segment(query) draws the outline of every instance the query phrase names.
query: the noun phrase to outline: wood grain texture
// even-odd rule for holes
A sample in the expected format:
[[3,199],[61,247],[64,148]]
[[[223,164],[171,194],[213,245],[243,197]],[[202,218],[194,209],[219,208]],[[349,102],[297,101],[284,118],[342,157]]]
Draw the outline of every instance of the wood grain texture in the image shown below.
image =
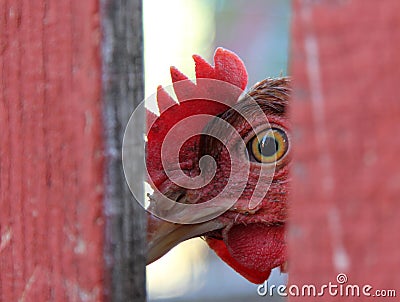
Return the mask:
[[0,62],[1,66],[0,125],[1,132],[0,145],[0,301],[101,301],[103,296],[104,261],[103,256],[104,229],[103,204],[103,138],[101,92],[101,75],[99,7],[97,1],[62,1],[52,0],[34,1],[0,1]]
[[[125,127],[133,110],[144,98],[142,11],[142,0],[125,0],[121,1],[107,0],[102,0],[103,56],[103,96],[105,115],[107,173],[105,179],[107,188],[105,197],[106,229],[105,253],[108,277],[107,295],[111,301],[117,301],[126,302],[130,301],[141,302],[146,300],[145,261],[146,219],[144,209],[135,201],[126,183],[123,171],[121,151]],[[127,169],[134,169],[137,183],[143,187],[144,169],[141,169],[144,156],[143,137],[143,132],[139,133],[137,138],[132,143],[137,147]],[[144,112],[141,121],[137,121],[139,125],[145,125]]]
[[99,1],[58,1],[54,0],[32,1],[0,1],[0,62],[1,66],[0,123],[0,243],[0,301],[145,301],[145,267],[144,252],[145,222],[142,208],[133,201],[123,176],[120,152],[124,127],[135,104],[143,99],[143,67],[141,15],[141,1],[103,1],[101,13]]
[[[296,0],[294,4],[291,71],[294,81],[294,95],[291,110],[294,144],[293,189],[291,209],[290,248],[290,284],[319,284],[335,283],[337,273],[347,273],[349,284],[374,286],[370,293],[375,294],[375,289],[396,289],[399,296],[400,273],[400,245],[397,232],[400,228],[399,212],[400,172],[397,162],[400,141],[397,136],[400,131],[400,105],[397,89],[400,72],[400,2],[394,0],[376,1],[306,1]],[[325,294],[320,301],[364,301],[356,297],[333,297]],[[293,301],[310,301],[310,296],[289,299]],[[398,298],[384,298],[384,301],[397,301]]]

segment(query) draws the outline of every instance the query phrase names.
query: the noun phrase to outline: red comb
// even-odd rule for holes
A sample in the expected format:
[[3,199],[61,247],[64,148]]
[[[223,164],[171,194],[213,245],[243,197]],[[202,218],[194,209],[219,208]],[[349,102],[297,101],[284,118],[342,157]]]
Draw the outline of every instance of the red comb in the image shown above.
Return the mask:
[[[148,172],[154,185],[158,188],[165,181],[166,177],[161,161],[161,147],[165,137],[174,125],[188,117],[201,114],[205,114],[215,116],[223,112],[236,102],[240,94],[245,88],[247,84],[247,73],[244,65],[240,58],[232,52],[222,48],[218,48],[214,55],[214,67],[197,55],[192,56],[195,62],[196,80],[196,84],[191,81],[175,67],[171,67],[171,76],[175,93],[178,99],[178,104],[160,85],[157,90],[157,102],[160,113],[158,117],[153,113],[147,110],[147,126],[148,130],[147,137],[146,163]],[[210,87],[210,81],[200,79],[213,79],[234,85],[241,89],[236,89],[230,94],[228,93],[224,104],[217,101],[200,98],[215,87]],[[187,140],[181,148],[179,160],[182,167],[193,168],[197,163],[197,148],[199,141],[199,136],[195,136]],[[203,123],[197,123],[193,126],[198,134],[205,126],[210,121],[205,119]],[[218,89],[218,92],[225,93],[224,89]],[[184,138],[185,133],[182,134]]]

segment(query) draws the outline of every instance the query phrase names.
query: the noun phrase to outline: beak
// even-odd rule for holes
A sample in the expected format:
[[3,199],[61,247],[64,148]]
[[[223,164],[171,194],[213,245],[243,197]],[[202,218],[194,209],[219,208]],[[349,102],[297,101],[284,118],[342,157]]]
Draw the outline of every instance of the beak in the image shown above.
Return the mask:
[[148,213],[147,248],[147,264],[154,262],[165,254],[175,246],[184,241],[191,238],[198,237],[208,232],[222,228],[226,225],[216,220],[211,220],[206,222],[194,224],[177,224],[162,220]]

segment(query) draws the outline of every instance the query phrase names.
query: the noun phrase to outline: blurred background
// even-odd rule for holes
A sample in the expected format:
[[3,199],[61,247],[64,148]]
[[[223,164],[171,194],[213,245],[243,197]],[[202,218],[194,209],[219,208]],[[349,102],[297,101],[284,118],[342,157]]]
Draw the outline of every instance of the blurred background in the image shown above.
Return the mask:
[[[145,96],[149,97],[154,94],[158,85],[167,86],[171,84],[169,69],[170,65],[174,65],[190,78],[194,78],[194,65],[191,54],[198,54],[211,63],[215,48],[221,46],[237,53],[245,63],[249,76],[249,87],[267,77],[273,77],[287,74],[287,66],[289,43],[290,0],[161,0],[143,0],[144,24],[145,80]],[[149,300],[154,302],[191,301],[253,301],[285,301],[278,297],[260,297],[257,293],[257,285],[250,283],[217,258],[202,239],[196,238],[180,244],[159,260],[147,267],[147,283]],[[273,271],[268,284],[285,284],[288,275],[280,273],[279,269]],[[150,110],[157,111],[153,106],[149,105]]]

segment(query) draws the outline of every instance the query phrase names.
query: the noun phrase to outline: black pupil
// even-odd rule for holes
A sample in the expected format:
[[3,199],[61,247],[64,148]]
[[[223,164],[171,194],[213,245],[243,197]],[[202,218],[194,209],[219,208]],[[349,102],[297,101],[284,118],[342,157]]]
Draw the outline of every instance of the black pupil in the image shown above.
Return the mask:
[[260,142],[259,145],[259,150],[262,155],[267,157],[272,156],[276,153],[279,147],[278,143],[274,137],[268,136],[264,136]]

